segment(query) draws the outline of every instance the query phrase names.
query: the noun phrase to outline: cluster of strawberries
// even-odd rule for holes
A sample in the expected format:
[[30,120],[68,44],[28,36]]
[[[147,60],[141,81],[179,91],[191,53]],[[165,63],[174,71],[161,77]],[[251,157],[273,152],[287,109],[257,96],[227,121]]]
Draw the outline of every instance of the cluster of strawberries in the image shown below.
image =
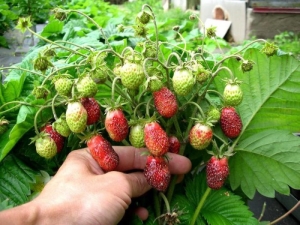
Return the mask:
[[[144,43],[142,52],[137,52],[130,47],[125,48],[121,54],[115,52],[120,63],[114,66],[113,70],[108,69],[105,59],[108,53],[104,50],[92,52],[87,56],[85,70],[75,78],[69,74],[55,74],[51,78],[56,94],[52,102],[68,99],[66,111],[51,124],[47,124],[35,138],[36,150],[38,154],[45,158],[50,159],[61,150],[64,145],[64,140],[72,133],[82,138],[83,134],[91,154],[103,170],[108,171],[114,170],[119,165],[119,159],[110,142],[99,132],[90,132],[91,124],[95,131],[100,123],[104,124],[105,131],[113,142],[122,142],[128,138],[131,145],[137,148],[146,147],[149,151],[144,171],[145,177],[150,185],[160,191],[165,191],[168,187],[171,175],[168,166],[167,152],[180,153],[180,141],[189,143],[195,150],[204,150],[213,142],[213,124],[219,122],[223,132],[229,139],[238,137],[242,129],[242,122],[235,108],[242,100],[243,95],[239,83],[236,79],[228,80],[222,96],[224,105],[222,109],[213,107],[208,110],[207,115],[197,119],[188,132],[188,140],[180,139],[164,130],[164,126],[160,125],[158,117],[149,117],[149,111],[157,114],[164,119],[176,120],[175,116],[180,114],[179,104],[193,104],[201,111],[201,107],[192,101],[200,94],[196,92],[189,101],[183,102],[177,100],[182,97],[190,96],[196,86],[200,86],[207,81],[211,82],[214,77],[211,71],[207,69],[191,55],[183,64],[178,56],[178,66],[169,66],[170,58],[176,54],[171,54],[165,64],[158,61],[158,43],[147,40]],[[207,182],[209,187],[216,189],[221,188],[229,173],[228,162],[228,155],[219,152],[213,156],[207,164]],[[112,99],[112,104],[108,106],[101,106],[106,108],[105,117],[101,116],[100,104],[95,98],[99,88],[98,84],[104,84],[105,82],[110,84]],[[129,121],[123,111],[122,105],[114,102],[115,91],[119,94],[120,98],[134,100],[135,104],[131,104],[131,109],[134,113],[135,121]],[[153,17],[144,10],[137,16],[135,28],[137,35],[145,36],[147,32],[145,26]],[[48,66],[52,66],[47,57],[39,57],[35,62],[34,68],[45,72]],[[139,101],[143,98],[143,94],[147,95],[147,115],[145,119],[142,111],[137,113],[144,119],[136,119],[135,111],[140,105],[146,103]],[[45,97],[44,87],[36,87],[34,93],[39,96]],[[153,100],[154,108],[149,102]],[[46,49],[46,53],[52,49]],[[110,48],[108,52],[114,52]]]

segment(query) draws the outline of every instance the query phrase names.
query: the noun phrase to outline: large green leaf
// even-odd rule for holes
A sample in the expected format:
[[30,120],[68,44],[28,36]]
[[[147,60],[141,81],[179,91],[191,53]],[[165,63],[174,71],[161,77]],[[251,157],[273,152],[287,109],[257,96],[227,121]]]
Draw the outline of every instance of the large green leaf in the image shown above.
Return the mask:
[[[256,190],[262,194],[269,197],[274,197],[276,191],[285,194],[289,194],[289,186],[300,190],[300,155],[299,153],[300,139],[292,134],[299,131],[300,99],[300,63],[294,58],[288,55],[267,57],[256,49],[249,49],[244,56],[246,59],[251,60],[255,63],[252,71],[244,73],[239,69],[240,62],[234,59],[230,60],[224,65],[232,70],[235,76],[243,82],[241,86],[244,94],[244,98],[242,104],[237,108],[243,123],[243,129],[241,135],[233,143],[237,144],[236,153],[230,160],[230,182],[233,189],[240,187],[248,197],[253,198]],[[216,80],[216,87],[221,93],[224,87],[224,83],[221,79],[230,75],[226,72],[222,72]]]
[[[255,63],[253,69],[249,72],[243,73],[240,68],[240,61],[233,59],[229,60],[227,64],[225,64],[242,83],[241,86],[244,94],[242,104],[238,107],[243,123],[243,130],[239,140],[241,140],[255,133],[270,129],[277,129],[295,132],[299,131],[300,97],[300,62],[293,57],[288,55],[268,57],[257,49],[250,49],[245,52],[244,58],[252,61]],[[229,77],[228,72],[221,72],[220,75],[216,77],[216,85],[218,90],[222,93],[225,83],[221,80],[225,77]]]
[[[197,218],[195,224],[199,225],[206,224],[205,221],[206,219],[207,224],[214,225],[236,225],[240,224],[255,225],[259,223],[253,216],[253,214],[241,199],[242,198],[225,189],[227,188],[223,188],[219,190],[212,190],[208,196],[200,212],[200,214]],[[172,207],[178,207],[181,214],[179,217],[180,221],[183,221],[183,224],[188,224],[188,221],[192,218],[195,211],[199,203],[207,188],[205,171],[204,170],[200,173],[196,174],[191,178],[186,180],[186,189],[185,197],[181,195],[176,195],[172,201]]]
[[30,184],[35,182],[35,177],[36,173],[31,169],[14,156],[10,155],[5,158],[0,164],[0,202],[8,198],[8,203],[6,204],[13,205],[18,205],[26,202],[29,200],[28,197],[31,193],[30,188]]
[[289,194],[289,186],[299,190],[300,186],[300,158],[299,154],[300,138],[290,134],[288,131],[272,130],[267,130],[253,135],[239,143],[236,154],[230,161],[230,166],[231,170],[230,177],[230,182],[234,190],[240,185],[242,189],[251,199],[254,195],[256,189],[262,194],[269,197],[275,197],[275,191],[285,194]]

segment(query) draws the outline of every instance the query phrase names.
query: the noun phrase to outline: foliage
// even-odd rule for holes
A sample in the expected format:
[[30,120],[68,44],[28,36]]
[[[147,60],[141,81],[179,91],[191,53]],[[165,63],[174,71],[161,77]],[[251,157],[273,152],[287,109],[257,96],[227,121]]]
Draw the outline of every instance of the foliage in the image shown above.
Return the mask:
[[36,23],[45,23],[49,17],[50,10],[59,5],[63,3],[61,0],[48,0],[44,1],[36,0],[9,0],[10,6],[11,6],[11,10],[16,13],[19,17],[26,17],[30,16],[31,17],[33,22]]
[[[152,100],[151,94],[142,85],[137,94],[133,95],[122,86],[122,82],[113,82],[117,78],[113,70],[120,62],[124,62],[129,53],[133,52],[139,56],[143,55],[146,40],[159,47],[154,58],[143,58],[146,73],[151,66],[162,69],[166,85],[173,89],[170,81],[177,66],[197,59],[205,69],[209,71],[211,79],[202,83],[198,82],[187,96],[177,96],[180,111],[171,119],[157,117],[165,130],[177,132],[182,144],[181,153],[190,158],[193,164],[193,171],[179,184],[172,183],[166,193],[167,203],[154,192],[145,197],[137,200],[144,204],[150,211],[150,218],[144,223],[136,218],[129,224],[150,224],[162,221],[167,213],[175,212],[182,224],[206,224],[259,224],[245,204],[245,199],[252,198],[257,191],[268,197],[274,197],[275,193],[289,194],[289,187],[300,190],[300,157],[297,153],[300,141],[293,133],[299,131],[298,120],[300,112],[300,67],[299,61],[290,55],[280,53],[270,56],[265,55],[265,41],[255,40],[233,49],[226,54],[217,54],[213,51],[220,46],[229,46],[220,39],[211,39],[199,32],[197,20],[190,20],[190,13],[182,13],[177,18],[172,15],[164,16],[158,5],[154,4],[159,13],[156,18],[162,18],[147,25],[147,38],[136,35],[134,27],[136,23],[135,18],[129,17],[128,10],[109,5],[108,3],[91,1],[83,2],[74,0],[67,4],[64,11],[68,14],[65,21],[59,21],[53,15],[40,35],[28,30],[43,39],[24,59],[20,64],[12,67],[0,88],[0,117],[5,116],[10,122],[8,129],[0,138],[0,182],[5,181],[7,185],[1,186],[0,207],[4,208],[29,201],[31,193],[30,184],[36,182],[37,171],[46,170],[50,175],[54,174],[69,152],[80,147],[79,138],[74,134],[69,136],[62,152],[50,160],[44,160],[35,151],[34,145],[29,145],[29,138],[39,132],[38,128],[47,122],[52,122],[56,119],[54,114],[59,115],[65,111],[66,98],[55,97],[56,92],[51,79],[60,73],[69,73],[74,81],[82,74],[91,69],[89,58],[96,53],[107,53],[102,65],[108,66],[109,75],[106,82],[98,85],[98,92],[95,98],[103,105],[107,104],[107,99],[120,100],[131,103],[123,106],[126,116],[134,116],[136,112],[143,116],[148,110],[138,105]],[[243,102],[236,107],[243,124],[243,128],[238,138],[230,139],[223,134],[219,122],[213,127],[215,144],[227,152],[235,154],[229,156],[230,175],[222,189],[210,190],[206,185],[205,163],[210,157],[207,151],[197,151],[188,144],[188,133],[194,122],[190,119],[200,114],[205,117],[210,105],[223,107],[222,95],[225,85],[224,79],[233,77],[242,82]],[[53,67],[42,73],[34,68],[33,62],[50,49],[54,50],[56,55],[49,57]],[[36,99],[32,90],[38,85],[44,85],[50,92],[45,99]],[[170,204],[171,212],[161,210],[158,215],[153,202],[155,198],[159,198],[162,206]],[[251,61],[254,68],[245,71],[243,64]],[[128,3],[128,8],[138,13],[140,9]],[[155,113],[154,107],[150,104],[149,114]],[[205,150],[216,150],[212,144]],[[118,29],[120,24],[125,25],[123,30]],[[179,24],[178,30],[172,29]],[[243,197],[238,196],[242,191]],[[103,127],[102,122],[97,125]]]
[[2,46],[7,47],[7,43],[6,39],[2,36],[4,33],[5,32],[11,28],[14,27],[14,22],[18,17],[15,13],[11,11],[9,6],[6,1],[2,0],[0,0],[0,46]]
[[290,32],[286,31],[274,36],[274,41],[280,48],[282,50],[286,52],[294,54],[299,57],[300,51],[299,52],[300,47],[299,40],[299,34],[292,32]]

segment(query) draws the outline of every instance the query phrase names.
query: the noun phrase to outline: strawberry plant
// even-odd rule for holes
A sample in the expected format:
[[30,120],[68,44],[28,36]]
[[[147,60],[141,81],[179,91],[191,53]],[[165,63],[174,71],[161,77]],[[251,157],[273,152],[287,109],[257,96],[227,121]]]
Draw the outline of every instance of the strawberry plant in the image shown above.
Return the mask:
[[[278,49],[275,45],[264,40],[255,40],[238,49],[234,49],[227,54],[216,55],[208,51],[205,42],[208,37],[202,33],[197,48],[189,44],[190,38],[186,38],[178,26],[171,31],[175,39],[166,41],[159,33],[159,28],[154,12],[148,4],[143,6],[132,27],[137,41],[136,45],[126,39],[118,40],[106,37],[104,30],[94,19],[77,9],[55,9],[51,22],[64,28],[64,19],[79,14],[91,22],[98,30],[78,41],[52,40],[45,30],[39,35],[30,29],[30,18],[20,18],[18,27],[34,34],[46,43],[33,51],[17,66],[0,69],[11,70],[1,86],[0,113],[5,128],[0,141],[0,180],[6,181],[8,188],[19,184],[20,190],[1,188],[0,202],[10,199],[2,205],[16,205],[28,201],[31,193],[30,184],[34,182],[38,170],[44,170],[53,175],[69,152],[80,147],[87,147],[101,168],[106,171],[114,170],[120,161],[114,149],[113,145],[132,145],[138,148],[144,147],[147,160],[144,171],[147,181],[154,188],[150,195],[136,199],[137,203],[147,207],[150,213],[148,220],[143,222],[133,217],[129,224],[260,224],[246,205],[246,199],[253,198],[256,191],[267,197],[274,197],[276,192],[289,195],[290,187],[300,190],[300,158],[299,151],[300,139],[292,134],[299,131],[300,95],[300,64],[293,56],[277,54]],[[177,175],[171,175],[168,166],[168,152],[173,152],[190,158],[193,164],[193,170],[177,185]],[[7,179],[6,168],[17,166],[13,173],[22,170],[26,178],[15,181]],[[189,23],[198,23],[197,15],[191,15]],[[52,131],[40,129],[50,122]],[[58,145],[53,132],[62,142]],[[214,36],[211,29],[209,36],[215,41]],[[119,28],[122,34],[124,26],[120,24]],[[29,138],[36,143],[30,145]]]

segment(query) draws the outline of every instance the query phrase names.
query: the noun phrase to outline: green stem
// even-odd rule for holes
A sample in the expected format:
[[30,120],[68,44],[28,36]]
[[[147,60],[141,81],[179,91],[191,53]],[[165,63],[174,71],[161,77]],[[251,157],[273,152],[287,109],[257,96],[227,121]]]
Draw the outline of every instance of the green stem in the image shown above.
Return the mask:
[[[69,66],[62,67],[57,69],[52,72],[47,76],[46,77],[43,81],[41,85],[44,85],[46,82],[48,80],[54,75],[58,72],[62,70],[71,68],[76,67],[78,67],[78,65],[67,65]],[[81,66],[83,66],[82,64]]]
[[211,188],[207,187],[207,188],[204,194],[200,200],[200,201],[195,211],[191,221],[190,224],[190,225],[194,225],[196,221],[203,206],[207,198],[211,191]]
[[152,194],[153,194],[154,206],[154,212],[155,210],[156,218],[158,218],[161,214],[161,210],[159,197],[157,191],[153,189]]
[[121,77],[115,77],[113,81],[112,86],[111,99],[113,103],[114,101],[115,87],[117,80],[121,79],[119,78]]
[[201,107],[196,103],[192,101],[191,101],[189,102],[188,102],[183,105],[182,105],[181,109],[182,108],[187,105],[190,104],[195,105],[193,106],[197,106],[196,107],[199,111],[203,119],[205,118],[205,115]]
[[27,72],[33,74],[35,74],[41,76],[46,77],[46,76],[37,72],[30,70],[25,69],[20,67],[1,67],[0,70],[4,70],[9,69],[7,70],[14,69],[15,69]]
[[170,213],[171,212],[170,207],[170,206],[169,202],[167,198],[164,194],[163,192],[159,192],[159,193],[163,200],[165,204],[167,214],[168,213]]
[[156,20],[155,15],[152,9],[148,4],[144,4],[142,7],[142,9],[143,11],[146,6],[151,12],[153,19],[154,26],[155,30],[156,42],[155,40],[156,46],[156,58],[158,58],[159,43],[158,36],[158,30]]
[[45,38],[32,30],[29,28],[27,28],[29,32],[41,39],[53,45],[55,45],[63,49],[73,53],[81,56],[85,57],[87,56],[83,54],[72,49],[66,47],[62,45],[58,44],[57,43],[50,40],[46,38]]
[[109,43],[108,39],[103,31],[102,27],[99,26],[97,22],[87,15],[77,10],[69,10],[69,12],[75,12],[83,16],[92,22],[97,28],[101,33],[105,41],[105,45],[106,43],[107,45],[111,50],[112,48]]

